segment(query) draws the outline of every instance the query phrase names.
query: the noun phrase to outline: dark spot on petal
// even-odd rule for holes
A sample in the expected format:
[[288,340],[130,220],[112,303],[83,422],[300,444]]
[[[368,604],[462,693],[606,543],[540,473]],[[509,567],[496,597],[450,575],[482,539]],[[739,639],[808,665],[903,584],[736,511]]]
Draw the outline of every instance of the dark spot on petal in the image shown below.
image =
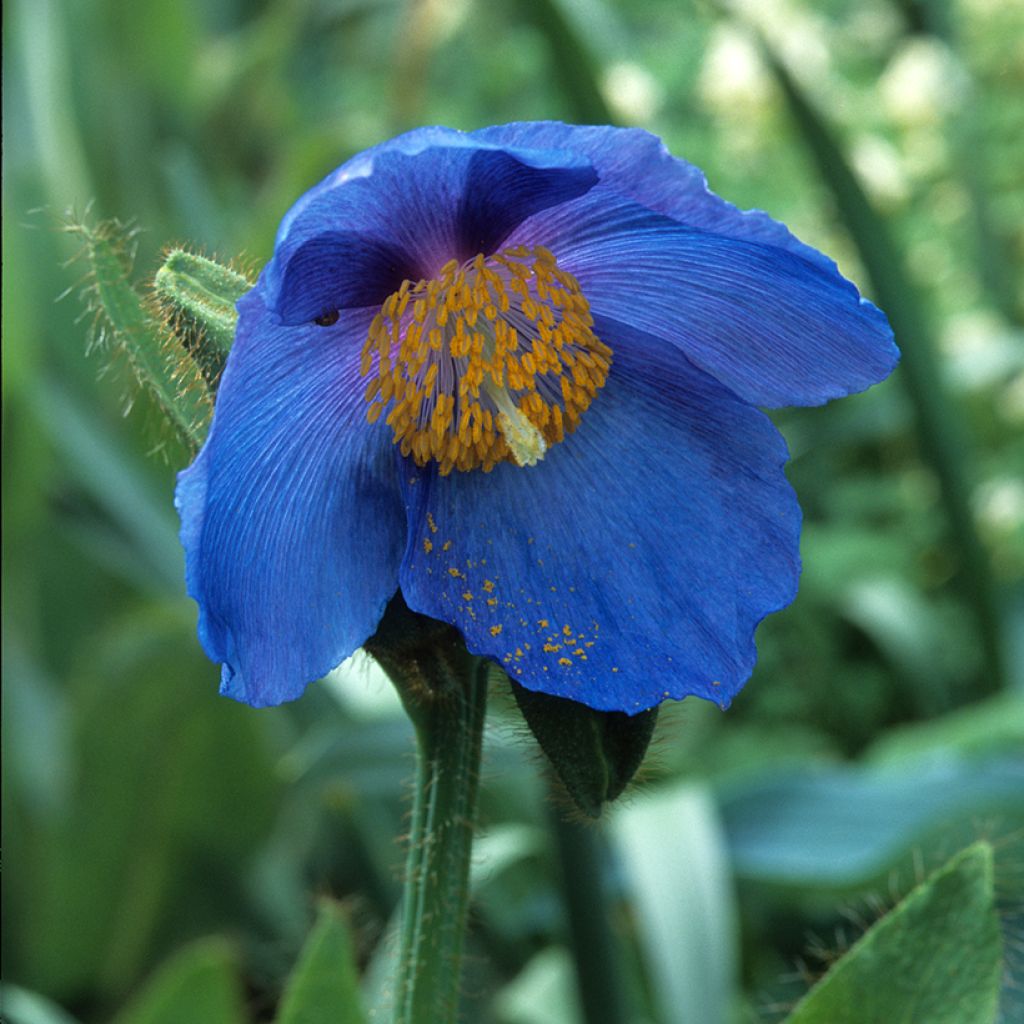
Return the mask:
[[315,318],[313,323],[325,327],[333,325],[338,322],[340,315],[338,309],[333,309]]

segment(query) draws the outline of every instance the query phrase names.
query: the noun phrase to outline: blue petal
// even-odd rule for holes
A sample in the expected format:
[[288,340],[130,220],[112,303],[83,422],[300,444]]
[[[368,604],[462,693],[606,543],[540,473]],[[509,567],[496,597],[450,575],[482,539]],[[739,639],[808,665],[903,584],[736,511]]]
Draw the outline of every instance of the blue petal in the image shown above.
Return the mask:
[[534,213],[582,195],[598,180],[587,158],[558,150],[533,150],[485,145],[459,133],[434,128],[407,134],[346,164],[301,199],[286,217],[278,234],[274,258],[265,270],[263,280],[267,305],[289,325],[312,319],[328,310],[380,304],[404,279],[432,278],[445,262],[494,251],[514,227]]
[[753,403],[770,406],[812,405],[865,389],[889,375],[899,358],[885,315],[864,299],[829,258],[796,239],[785,227],[759,211],[742,212],[709,191],[700,170],[671,156],[657,138],[639,130],[573,126],[543,122],[503,126],[476,133],[482,139],[514,145],[562,146],[591,158],[602,182],[580,199],[537,214],[520,225],[508,239],[508,244],[544,244],[558,255],[560,264],[578,276],[593,310],[649,331],[681,347],[694,362]]
[[553,249],[561,266],[576,276],[595,315],[639,328],[681,349],[691,361],[751,403],[765,406],[814,405],[865,389],[888,376],[900,357],[884,314],[860,296],[856,288],[835,270],[774,245],[686,229],[625,200],[601,202],[596,194],[571,204],[575,227],[573,237],[557,243],[548,242],[542,218],[533,218],[517,231],[517,238],[530,233]]
[[306,683],[320,677],[354,651],[373,632],[388,599],[394,593],[406,532],[393,448],[385,433],[367,426],[357,362],[370,317],[367,313],[348,313],[333,327],[282,328],[266,310],[256,289],[241,300],[238,333],[225,370],[209,439],[194,464],[180,475],[176,494],[186,555],[188,592],[200,605],[199,635],[210,658],[223,664],[221,692],[258,707],[299,697]]
[[562,149],[585,156],[597,170],[601,184],[687,226],[730,237],[762,242],[785,249],[833,271],[836,265],[821,253],[797,239],[785,226],[759,210],[742,211],[709,190],[703,171],[686,161],[673,156],[658,137],[640,129],[569,125],[558,122],[522,122],[485,128],[472,134],[475,139],[493,144]]
[[489,474],[408,471],[404,479],[410,511],[410,544],[401,572],[402,592],[412,608],[456,624],[471,650],[496,658],[522,685],[603,709],[636,713],[670,697],[700,696],[726,706],[751,672],[755,660],[754,629],[763,616],[788,604],[796,593],[800,510],[784,475],[785,443],[765,416],[688,362],[678,351],[626,327],[598,322],[596,326],[615,351],[611,374],[575,433],[551,449],[540,464],[527,470],[505,463]]

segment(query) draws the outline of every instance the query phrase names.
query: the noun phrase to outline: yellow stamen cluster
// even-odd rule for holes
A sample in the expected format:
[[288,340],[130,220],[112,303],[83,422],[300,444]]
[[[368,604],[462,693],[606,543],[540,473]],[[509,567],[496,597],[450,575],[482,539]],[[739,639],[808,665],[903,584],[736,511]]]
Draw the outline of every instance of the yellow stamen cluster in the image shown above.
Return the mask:
[[514,247],[485,258],[482,254],[463,264],[450,260],[432,281],[403,282],[373,319],[362,354],[361,373],[370,377],[365,392],[370,423],[384,417],[403,455],[412,456],[419,466],[438,461],[441,474],[480,468],[487,472],[504,459],[531,466],[578,425],[581,416],[607,378],[612,351],[593,334],[589,307],[575,278],[558,267],[552,252],[542,247]]

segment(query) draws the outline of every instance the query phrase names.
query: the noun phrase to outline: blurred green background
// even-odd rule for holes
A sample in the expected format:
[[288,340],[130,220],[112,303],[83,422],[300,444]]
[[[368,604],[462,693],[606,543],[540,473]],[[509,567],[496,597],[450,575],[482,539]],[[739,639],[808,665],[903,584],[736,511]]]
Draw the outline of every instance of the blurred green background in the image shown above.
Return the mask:
[[[640,786],[587,835],[607,883],[629,1020],[666,1024],[776,1022],[831,960],[930,869],[973,838],[991,838],[1008,957],[1001,1019],[1024,1020],[1024,29],[1024,7],[1013,0],[762,0],[724,6],[668,0],[421,0],[172,0],[14,0],[4,7],[4,911],[7,1011],[17,1024],[109,1021],[157,1021],[129,1006],[167,957],[180,957],[164,978],[236,1013],[189,1020],[269,1020],[322,895],[345,902],[370,1005],[386,999],[387,927],[399,893],[406,787],[412,769],[410,730],[374,665],[359,657],[286,708],[256,712],[216,696],[217,670],[202,657],[184,587],[172,500],[174,475],[189,459],[101,337],[72,223],[116,217],[135,224],[136,279],[152,278],[162,246],[177,241],[257,267],[269,256],[277,222],[296,196],[351,154],[417,123],[469,128],[511,120],[551,118],[642,125],[707,172],[712,188],[738,205],[763,207],[828,254],[890,313],[906,358],[894,378],[862,397],[776,416],[794,452],[790,475],[805,509],[804,578],[797,603],[760,627],[758,670],[728,715],[692,700],[665,710]],[[574,874],[561,869],[540,755],[498,686],[487,732],[465,1019],[498,1024],[572,1024],[581,1021],[565,902]]]

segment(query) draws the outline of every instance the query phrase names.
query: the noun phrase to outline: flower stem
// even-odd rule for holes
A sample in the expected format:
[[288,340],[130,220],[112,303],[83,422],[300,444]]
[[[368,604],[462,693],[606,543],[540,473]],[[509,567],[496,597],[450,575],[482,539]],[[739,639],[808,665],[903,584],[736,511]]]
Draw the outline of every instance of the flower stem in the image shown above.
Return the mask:
[[454,1024],[458,1006],[460,965],[468,906],[469,876],[487,690],[488,662],[467,655],[461,659],[439,658],[417,665],[428,686],[400,691],[415,726],[417,746],[416,776],[406,872],[394,1024]]
[[629,1018],[622,974],[623,954],[613,930],[609,914],[610,907],[603,867],[604,852],[601,832],[597,823],[572,821],[559,806],[556,791],[552,790],[553,797],[550,816],[551,828],[560,869],[562,894],[564,899],[577,985],[584,1020],[591,1024],[616,1024]]

